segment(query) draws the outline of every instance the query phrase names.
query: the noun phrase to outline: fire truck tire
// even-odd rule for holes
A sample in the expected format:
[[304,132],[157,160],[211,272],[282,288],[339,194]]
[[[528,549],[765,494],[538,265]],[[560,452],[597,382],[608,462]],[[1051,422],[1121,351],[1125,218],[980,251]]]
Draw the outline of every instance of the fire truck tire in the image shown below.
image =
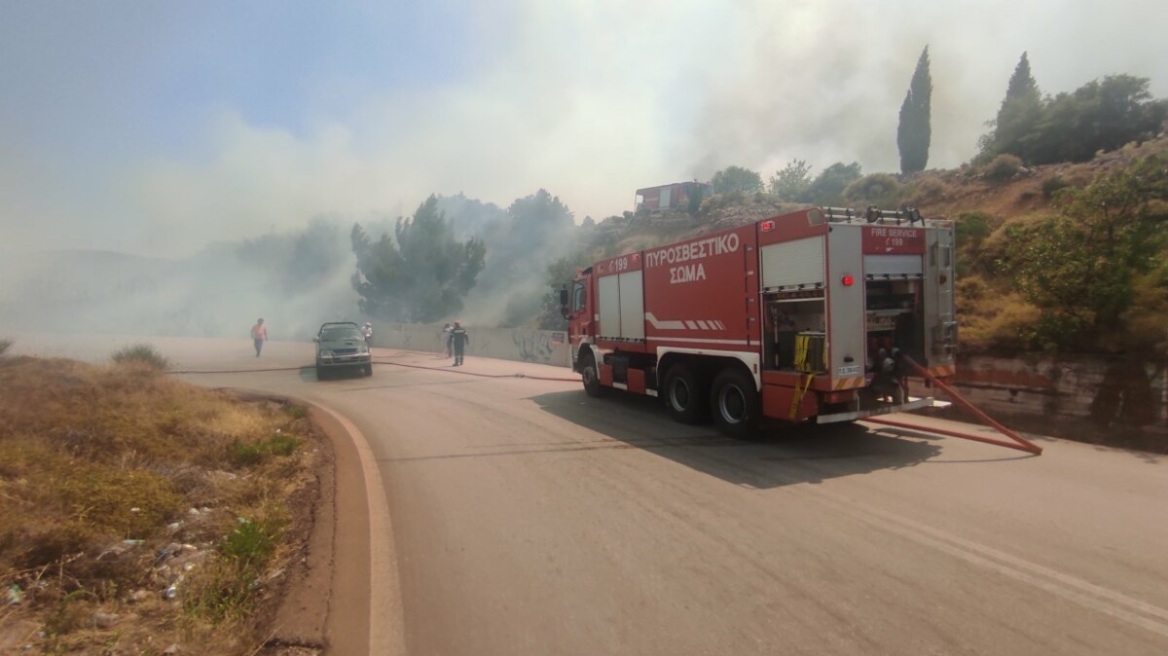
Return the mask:
[[664,399],[671,416],[680,423],[693,425],[699,422],[707,416],[706,395],[701,380],[692,369],[684,364],[676,364],[669,369],[664,380]]
[[600,383],[599,372],[594,358],[591,354],[587,354],[582,357],[580,364],[580,369],[584,388],[587,394],[592,397],[603,397],[607,389]]
[[711,393],[711,405],[715,423],[722,433],[735,437],[751,437],[757,428],[761,414],[760,400],[753,379],[743,371],[734,368],[724,370],[715,378]]

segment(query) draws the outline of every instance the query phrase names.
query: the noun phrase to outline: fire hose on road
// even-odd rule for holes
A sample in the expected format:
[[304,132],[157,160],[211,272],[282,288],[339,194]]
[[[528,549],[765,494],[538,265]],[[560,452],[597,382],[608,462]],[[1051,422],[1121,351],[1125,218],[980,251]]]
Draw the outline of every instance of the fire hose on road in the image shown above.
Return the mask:
[[[901,357],[920,375],[943,391],[954,403],[972,414],[984,423],[1007,437],[1010,441],[963,432],[933,427],[924,430],[949,436],[996,445],[1040,455],[1043,451],[1042,447],[1022,437],[993,419],[965,399],[950,386],[932,374],[926,369],[907,356]],[[912,423],[878,417],[870,417],[863,421],[902,428],[922,430],[920,426]]]
[[[914,423],[881,417],[867,417],[865,422],[928,432],[995,445],[1041,455],[1043,451],[1042,447],[1022,437],[1015,432],[996,421],[961,396],[957,391],[906,355],[902,356],[915,372],[940,389],[956,404],[1009,439],[1007,440],[931,426],[926,428]],[[446,368],[373,359],[373,364],[439,371],[490,379],[521,378],[557,382],[579,382],[579,378],[533,375],[520,372],[509,374],[495,374],[479,373],[463,370],[451,371]],[[285,367],[221,370],[181,370],[168,372],[174,374],[223,374],[298,371],[305,367]]]

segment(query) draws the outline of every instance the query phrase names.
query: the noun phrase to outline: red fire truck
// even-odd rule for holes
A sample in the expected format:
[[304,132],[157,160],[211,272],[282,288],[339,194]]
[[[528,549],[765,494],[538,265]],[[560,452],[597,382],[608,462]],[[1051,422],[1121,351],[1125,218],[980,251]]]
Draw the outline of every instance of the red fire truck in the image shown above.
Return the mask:
[[722,431],[736,436],[751,432],[764,417],[789,422],[841,422],[928,406],[932,398],[911,398],[905,393],[906,355],[940,379],[954,374],[957,324],[954,313],[954,230],[950,221],[925,219],[913,208],[896,212],[817,207],[601,261],[582,271],[560,297],[569,321],[574,370],[581,373],[586,393],[598,397],[612,388],[663,398],[672,417],[684,423],[696,423],[710,416]]

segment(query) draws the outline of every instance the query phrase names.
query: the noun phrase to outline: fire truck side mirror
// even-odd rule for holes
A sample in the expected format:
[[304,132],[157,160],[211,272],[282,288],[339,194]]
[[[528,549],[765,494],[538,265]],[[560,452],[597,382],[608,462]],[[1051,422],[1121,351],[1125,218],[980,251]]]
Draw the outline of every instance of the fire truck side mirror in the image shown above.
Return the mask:
[[569,310],[568,306],[569,298],[568,288],[564,287],[560,291],[559,296],[560,308],[562,316],[566,318],[569,316]]

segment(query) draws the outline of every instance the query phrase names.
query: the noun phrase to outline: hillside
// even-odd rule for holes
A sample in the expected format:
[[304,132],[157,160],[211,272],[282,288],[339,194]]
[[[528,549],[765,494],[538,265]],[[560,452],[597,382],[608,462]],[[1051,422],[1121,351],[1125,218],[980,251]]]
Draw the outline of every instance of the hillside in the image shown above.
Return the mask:
[[[1168,137],[1162,132],[1156,139],[1099,154],[1091,162],[1056,164],[1027,168],[1011,155],[950,170],[932,170],[906,179],[884,174],[864,175],[842,190],[840,204],[861,210],[871,204],[886,210],[911,205],[927,217],[952,219],[957,223],[958,311],[964,351],[1013,355],[1023,351],[1133,353],[1168,352],[1168,263],[1168,185]],[[614,216],[581,232],[583,262],[753,222],[804,206],[763,193],[736,193],[707,197],[694,215],[679,210]]]
[[926,173],[923,177],[936,176],[947,186],[943,197],[920,202],[917,206],[929,217],[941,216],[955,217],[965,212],[982,212],[1002,220],[1046,210],[1050,202],[1043,190],[1045,181],[1057,178],[1069,186],[1078,187],[1086,186],[1100,173],[1113,171],[1147,156],[1168,154],[1168,135],[1161,134],[1158,138],[1137,146],[1133,144],[1121,150],[1098,154],[1091,162],[1076,164],[1052,164],[1025,169],[1012,179],[999,183],[988,182],[979,170],[972,167]]
[[[1162,134],[1157,139],[1115,151],[1099,154],[1093,161],[1079,164],[1066,163],[1023,168],[1006,180],[998,182],[987,179],[985,168],[965,165],[957,169],[927,171],[903,183],[901,202],[918,208],[926,217],[958,219],[962,213],[981,212],[1001,221],[1048,210],[1051,200],[1043,188],[1056,178],[1060,186],[1085,187],[1100,173],[1113,171],[1149,155],[1168,155],[1168,134]],[[806,206],[806,204],[787,202],[766,194],[739,194],[707,198],[697,216],[692,216],[683,210],[657,212],[643,216],[631,215],[609,217],[595,227],[603,242],[615,240],[619,251],[635,250],[692,235],[698,235],[752,222]],[[859,208],[865,205],[848,203]]]

